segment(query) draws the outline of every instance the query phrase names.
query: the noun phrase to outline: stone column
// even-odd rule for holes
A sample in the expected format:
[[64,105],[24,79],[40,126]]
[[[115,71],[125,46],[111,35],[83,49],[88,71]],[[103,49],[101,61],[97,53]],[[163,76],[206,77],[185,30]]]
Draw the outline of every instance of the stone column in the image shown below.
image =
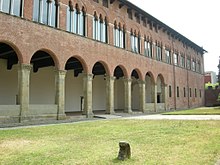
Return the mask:
[[115,77],[113,77],[107,76],[106,79],[106,113],[108,114],[112,114],[116,113],[114,111],[114,87]]
[[157,112],[157,84],[155,84],[154,89],[154,111]]
[[26,118],[30,115],[29,108],[29,96],[30,78],[30,72],[32,68],[33,67],[29,64],[20,64],[20,67],[18,71],[18,86],[19,90],[18,99],[18,104],[20,104],[20,117],[19,121],[21,122],[27,119],[29,118]]
[[132,113],[131,104],[131,87],[132,79],[124,79],[125,93],[125,100],[124,98],[125,102],[124,112],[131,113]]
[[139,93],[140,103],[139,102],[140,111],[144,113],[145,111],[145,104],[146,94],[145,96],[146,92],[145,85],[145,81],[141,81],[137,82],[139,83],[139,91],[140,89]]
[[93,74],[85,74],[83,80],[83,85],[84,101],[84,110],[83,114],[85,114],[88,118],[92,118],[93,117],[92,104],[92,88]]
[[65,111],[65,81],[66,71],[64,70],[57,70],[56,73],[55,84],[56,90],[55,103],[57,106],[57,120],[61,120],[66,118]]

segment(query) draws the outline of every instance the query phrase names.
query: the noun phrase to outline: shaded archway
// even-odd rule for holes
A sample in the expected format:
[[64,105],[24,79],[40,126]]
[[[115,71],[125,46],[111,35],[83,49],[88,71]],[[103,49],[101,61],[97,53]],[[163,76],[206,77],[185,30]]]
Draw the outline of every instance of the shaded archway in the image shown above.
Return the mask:
[[154,95],[155,91],[155,84],[153,76],[151,72],[148,72],[145,77],[146,87],[145,85],[146,89],[146,103],[154,103],[155,101],[155,96],[154,98],[155,94]]
[[133,70],[131,74],[132,83],[131,86],[131,105],[132,111],[139,111],[140,109],[140,104],[139,106],[140,100],[139,96],[140,97],[139,93],[140,93],[139,87],[139,83],[138,81],[140,77],[137,70]]
[[125,92],[124,79],[125,75],[123,69],[123,67],[119,66],[117,66],[114,71],[114,76],[116,79],[115,78],[114,89],[114,106],[115,112],[120,112],[124,110],[125,100]]
[[18,61],[18,56],[15,50],[9,45],[5,43],[0,42],[0,86],[0,105],[14,105],[18,104],[18,68],[19,70]]
[[106,74],[106,69],[104,64],[100,62],[96,62],[93,67],[92,71],[93,75],[93,87],[92,91],[93,91],[92,95],[93,105],[93,113],[102,112],[100,111],[105,112],[106,108]]
[[44,104],[50,105],[54,105],[55,103],[55,63],[51,55],[44,51],[40,50],[33,54],[30,62],[33,67],[31,72],[30,81],[30,104],[35,105],[46,105]]
[[146,110],[149,112],[154,112],[155,110],[155,105],[154,107],[155,103],[154,105],[155,101],[155,83],[153,75],[151,72],[148,72],[145,76],[145,92],[146,90],[145,94],[146,94],[145,98],[146,106]]
[[157,103],[165,103],[165,85],[163,76],[160,74],[159,74],[157,78],[156,85],[157,83]]
[[83,85],[83,76],[84,67],[80,60],[75,57],[71,57],[66,63],[65,68],[65,70],[67,70],[65,81],[65,112],[68,114],[66,115],[71,115],[78,114],[80,111],[80,114],[82,114],[84,107]]

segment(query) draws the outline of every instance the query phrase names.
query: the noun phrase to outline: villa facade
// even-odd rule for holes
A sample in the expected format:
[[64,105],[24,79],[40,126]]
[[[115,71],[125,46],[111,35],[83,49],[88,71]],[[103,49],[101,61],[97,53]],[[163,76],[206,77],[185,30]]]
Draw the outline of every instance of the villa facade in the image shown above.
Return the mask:
[[94,113],[104,111],[108,114],[114,114],[118,112],[131,113],[147,113],[158,112],[204,106],[204,56],[205,50],[170,27],[128,1],[124,0],[10,0],[6,1],[0,0],[0,122],[19,122],[42,118],[49,118],[64,119],[68,113],[80,113],[88,117],[93,117]]

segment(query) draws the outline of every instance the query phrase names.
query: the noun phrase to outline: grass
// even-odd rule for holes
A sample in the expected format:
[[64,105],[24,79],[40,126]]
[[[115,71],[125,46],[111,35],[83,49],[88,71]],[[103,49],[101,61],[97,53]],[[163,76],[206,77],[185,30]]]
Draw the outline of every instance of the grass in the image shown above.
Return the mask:
[[193,109],[185,110],[170,112],[163,113],[163,114],[168,115],[220,115],[220,107],[204,107],[200,108],[197,108]]
[[[200,164],[212,165],[220,159],[220,121],[171,121],[167,120],[163,121],[131,120],[111,120],[107,121],[99,121],[60,125],[17,129],[0,131],[0,164],[23,165],[49,165],[53,164],[74,165],[107,165],[116,164],[141,165],[145,164],[149,165],[154,164],[171,164],[180,165],[185,164],[202,165]],[[130,142],[132,152],[132,159],[122,162],[117,160],[118,148],[118,142],[122,140]]]

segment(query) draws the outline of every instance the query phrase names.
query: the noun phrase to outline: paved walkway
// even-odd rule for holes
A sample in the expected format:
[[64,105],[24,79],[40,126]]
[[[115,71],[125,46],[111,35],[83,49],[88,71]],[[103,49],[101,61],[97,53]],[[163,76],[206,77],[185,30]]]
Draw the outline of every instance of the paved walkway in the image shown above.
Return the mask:
[[146,115],[137,115],[133,116],[133,115],[118,114],[116,115],[100,115],[96,116],[97,118],[88,119],[88,118],[83,119],[63,120],[56,120],[37,122],[20,123],[16,123],[10,124],[0,125],[0,130],[16,129],[21,128],[25,128],[43,126],[53,125],[62,124],[76,123],[83,122],[91,122],[97,120],[110,120],[115,119],[134,120],[220,120],[220,115],[164,115],[160,114]]
[[155,115],[146,115],[130,117],[123,118],[126,119],[134,119],[155,120],[220,120],[220,115],[165,115],[157,114]]

